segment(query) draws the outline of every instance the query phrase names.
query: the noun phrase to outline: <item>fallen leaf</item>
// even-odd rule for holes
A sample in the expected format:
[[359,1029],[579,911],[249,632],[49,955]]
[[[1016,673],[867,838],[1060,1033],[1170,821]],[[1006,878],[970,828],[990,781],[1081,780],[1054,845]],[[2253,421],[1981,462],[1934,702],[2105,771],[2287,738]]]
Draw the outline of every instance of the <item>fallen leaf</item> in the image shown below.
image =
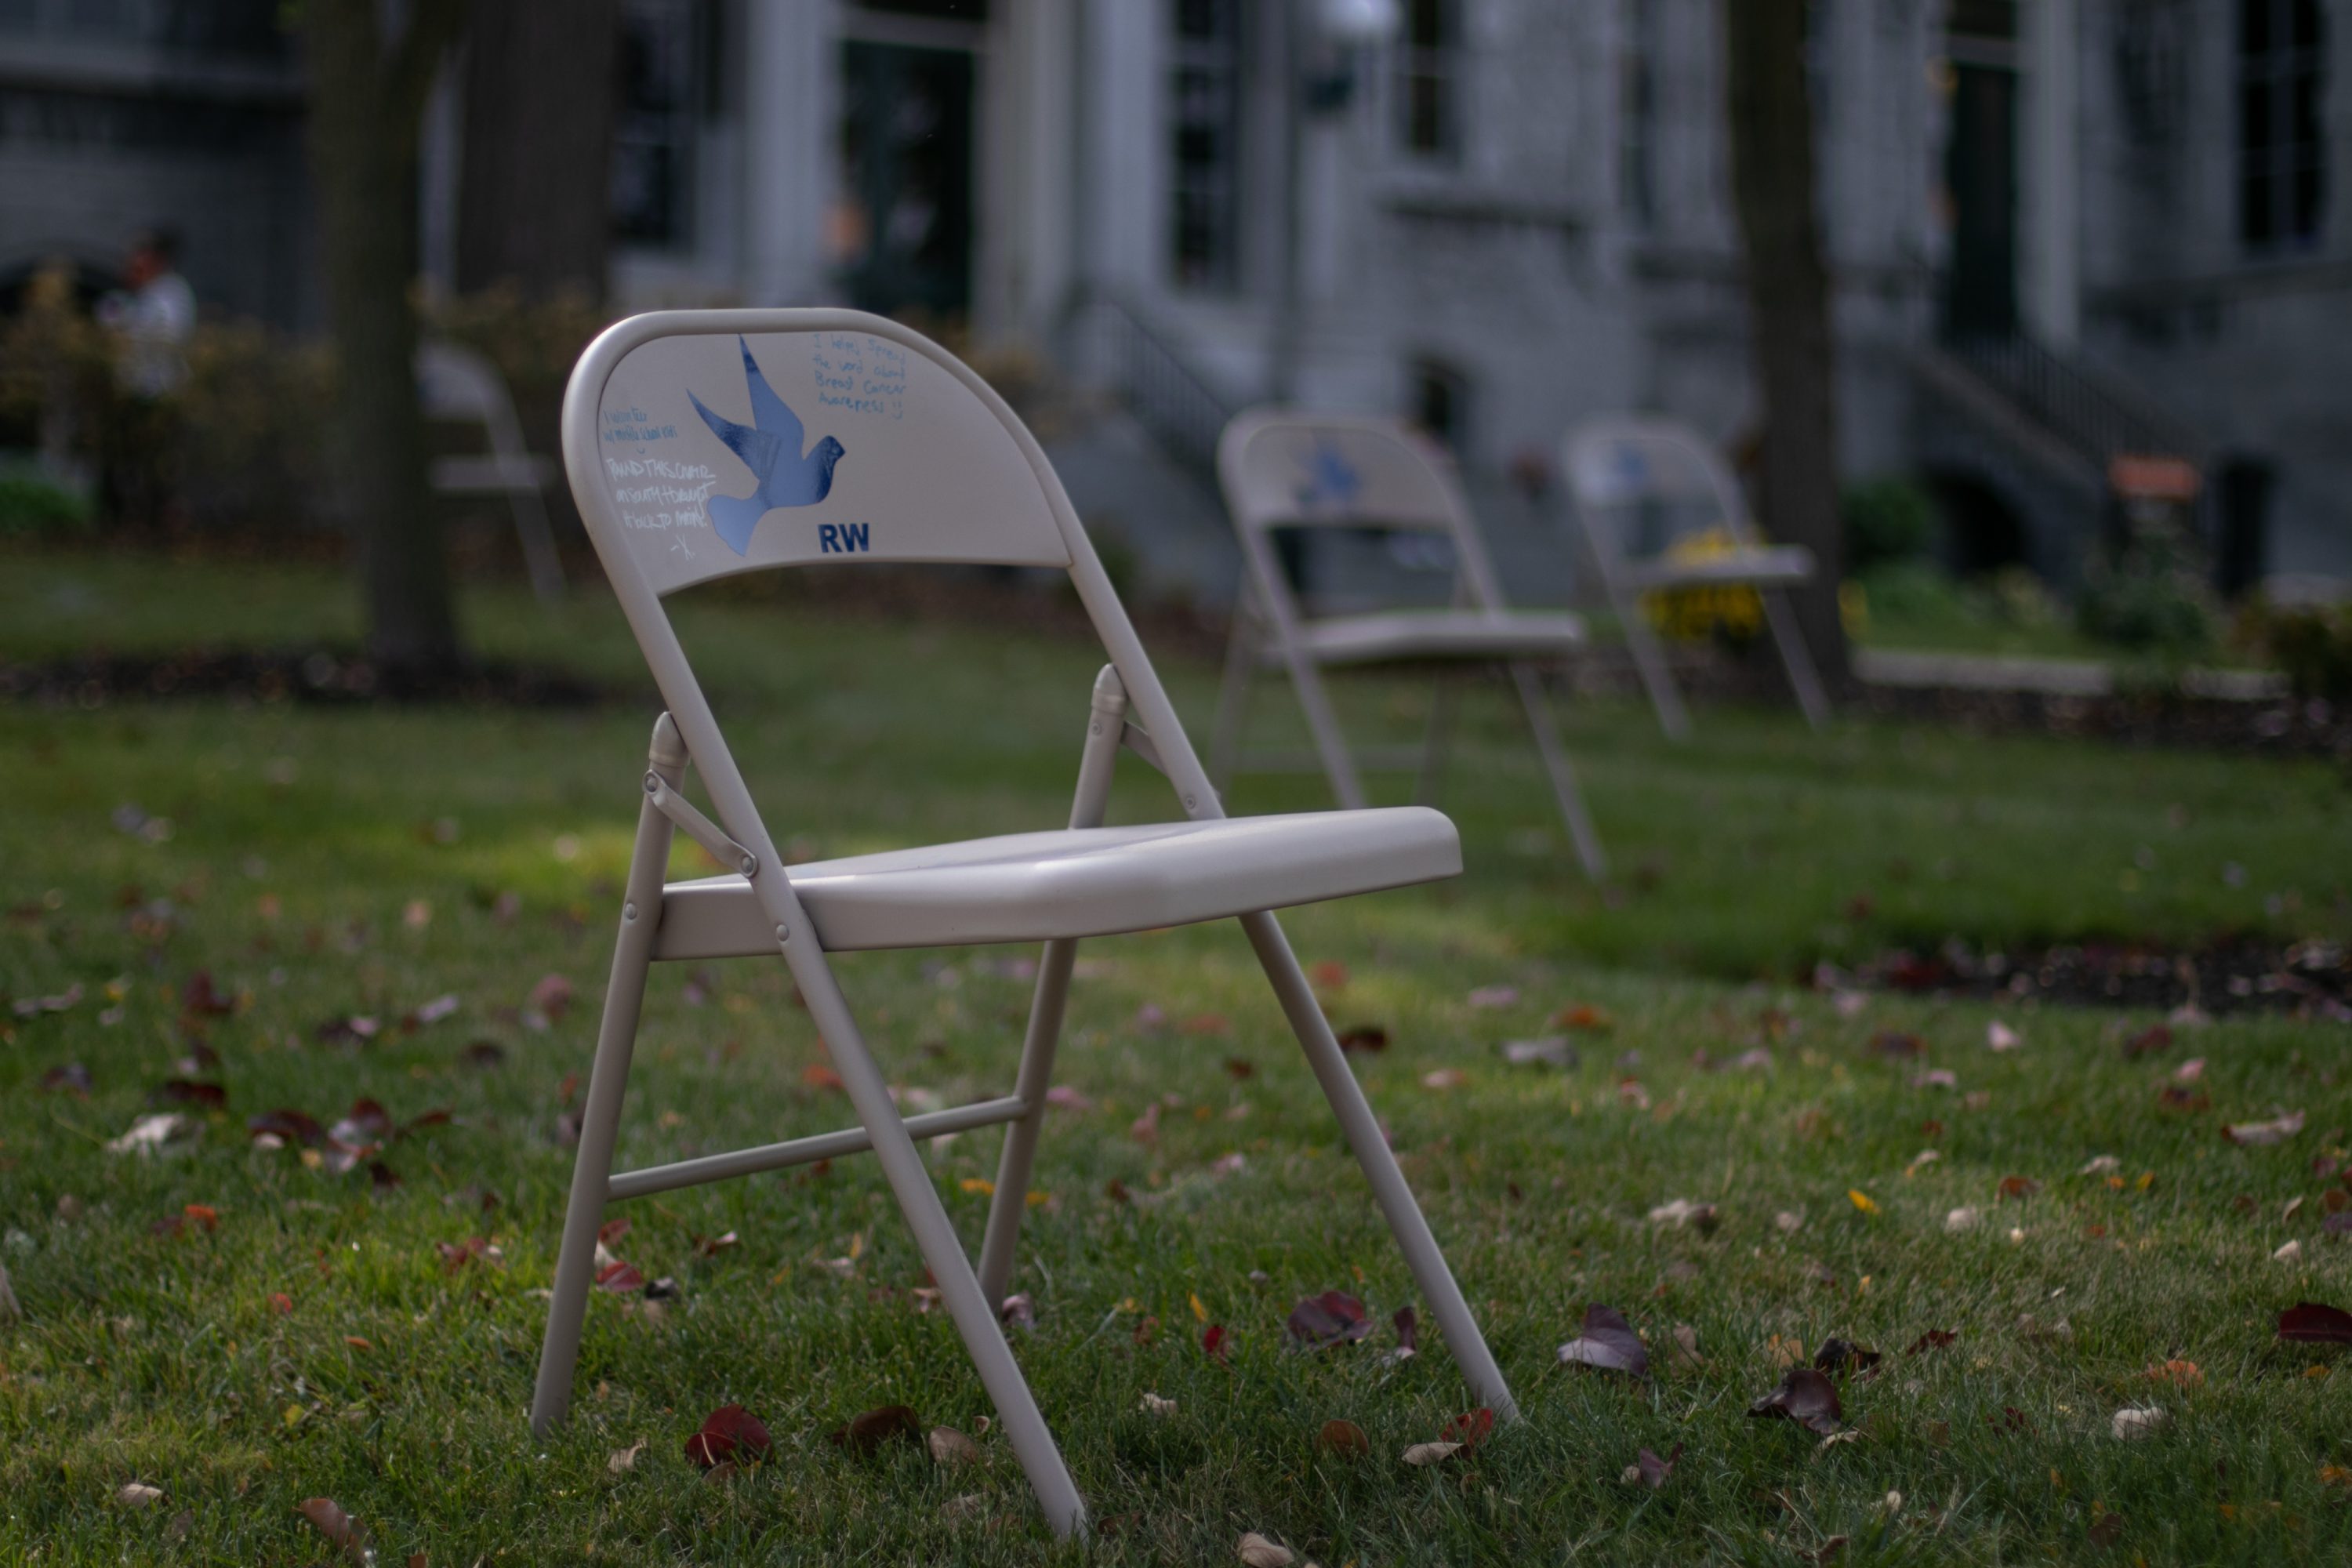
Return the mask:
[[826,1435],[830,1442],[853,1453],[870,1454],[893,1440],[920,1441],[925,1432],[913,1408],[898,1404],[864,1412]]
[[1202,1342],[1203,1351],[1211,1359],[1223,1363],[1228,1357],[1230,1335],[1223,1325],[1212,1323],[1204,1330]]
[[1389,1044],[1389,1035],[1385,1027],[1378,1025],[1355,1025],[1339,1031],[1336,1039],[1342,1051],[1375,1054],[1385,1050]]
[[1999,1199],[2003,1202],[2022,1201],[2042,1191],[2042,1183],[2034,1178],[2020,1175],[2010,1175],[2001,1179],[1998,1188]]
[[2231,1142],[2242,1146],[2264,1146],[2278,1143],[2299,1132],[2305,1124],[2305,1115],[2301,1110],[2284,1113],[2271,1121],[2225,1125],[2221,1130],[2222,1136]]
[[1463,1445],[1456,1442],[1426,1442],[1408,1447],[1402,1455],[1402,1463],[1417,1467],[1426,1467],[1442,1463],[1462,1450]]
[[944,1466],[958,1466],[977,1463],[984,1457],[977,1443],[958,1429],[943,1426],[932,1428],[927,1436],[927,1446],[933,1462]]
[[69,1092],[86,1100],[93,1088],[93,1079],[89,1069],[79,1061],[71,1061],[49,1068],[38,1082],[45,1092]]
[[149,1154],[168,1143],[197,1131],[197,1125],[189,1118],[177,1112],[163,1112],[141,1116],[127,1131],[105,1145],[107,1152]]
[[1318,1434],[1318,1446],[1321,1450],[1341,1458],[1355,1458],[1366,1456],[1370,1452],[1370,1441],[1364,1430],[1355,1423],[1342,1419],[1331,1419],[1323,1424]]
[[1550,1036],[1538,1038],[1506,1041],[1499,1047],[1507,1063],[1519,1066],[1541,1064],[1562,1069],[1571,1069],[1579,1065],[1580,1056],[1565,1036]]
[[572,1005],[574,993],[572,983],[563,974],[551,972],[543,975],[532,987],[529,994],[529,1005],[551,1021],[560,1021]]
[[633,1469],[647,1445],[646,1439],[641,1439],[626,1448],[613,1451],[608,1459],[608,1473],[619,1475]]
[[1398,1339],[1398,1356],[1408,1357],[1418,1352],[1417,1314],[1411,1303],[1400,1308],[1391,1319]]
[[1811,1551],[1798,1551],[1796,1555],[1801,1559],[1819,1564],[1827,1564],[1842,1555],[1849,1541],[1847,1535],[1838,1534],[1828,1537],[1820,1547]]
[[1177,1401],[1162,1397],[1154,1392],[1147,1391],[1141,1395],[1139,1407],[1147,1414],[1158,1416],[1165,1416],[1173,1413],[1177,1408]]
[[2115,1413],[2111,1425],[2113,1436],[2119,1440],[2137,1440],[2152,1435],[2168,1424],[2168,1415],[2163,1409],[2153,1407],[2127,1407]]
[[2299,1262],[2302,1256],[2302,1246],[2298,1239],[2290,1239],[2276,1249],[2271,1255],[2273,1261],[2291,1264]]
[[1719,1214],[1713,1204],[1696,1204],[1685,1199],[1678,1198],[1649,1210],[1648,1218],[1654,1224],[1672,1224],[1678,1228],[1687,1226],[1696,1227],[1703,1233],[1711,1233],[1717,1226]]
[[1520,994],[1516,985],[1497,984],[1475,988],[1468,994],[1466,1000],[1468,1006],[1474,1009],[1499,1009],[1517,1005]]
[[738,1234],[731,1230],[715,1237],[704,1237],[698,1236],[692,1237],[692,1247],[694,1255],[699,1258],[709,1258],[739,1245]]
[[1834,1385],[1827,1376],[1810,1366],[1790,1366],[1779,1387],[1750,1404],[1748,1415],[1787,1418],[1825,1436],[1837,1431],[1842,1424],[1842,1409]]
[[1034,1300],[1026,1291],[1005,1298],[1000,1305],[999,1311],[1000,1321],[1007,1327],[1034,1331],[1037,1324]]
[[365,1547],[365,1534],[359,1523],[331,1499],[315,1496],[296,1505],[296,1511],[304,1517],[330,1542],[358,1561],[364,1563],[370,1559]]
[[2281,1312],[2275,1331],[2281,1340],[2304,1342],[2352,1343],[2352,1313],[2324,1304],[2303,1302]]
[[1866,1194],[1857,1188],[1848,1189],[1847,1196],[1855,1209],[1864,1215],[1876,1215],[1881,1212],[1878,1205]]
[[2206,1381],[2200,1368],[2193,1362],[2176,1358],[2147,1369],[2144,1375],[2151,1380],[2168,1382],[2185,1387],[2199,1386]]
[[632,1294],[643,1289],[646,1283],[640,1271],[625,1261],[615,1259],[597,1271],[594,1281],[596,1288],[615,1294]]
[[2125,1518],[2120,1512],[2106,1511],[2092,1525],[2086,1534],[2086,1543],[2095,1549],[2103,1551],[2114,1545],[2124,1534]]
[[2126,1059],[2137,1059],[2143,1056],[2167,1048],[2172,1044],[2172,1031],[2166,1026],[2158,1024],[2130,1037],[2124,1042],[2123,1052]]
[[1960,1233],[1973,1228],[1979,1222],[1980,1215],[1977,1208],[1970,1206],[1960,1206],[1948,1211],[1945,1220],[1945,1228],[1948,1233]]
[[2005,1052],[2017,1049],[2022,1043],[2022,1036],[2008,1026],[1997,1020],[1989,1023],[1987,1032],[1987,1047],[1994,1052]]
[[1868,1048],[1872,1054],[1892,1059],[1917,1058],[1924,1053],[1924,1044],[1918,1034],[1893,1031],[1881,1031],[1873,1037]]
[[128,1508],[146,1508],[163,1500],[166,1494],[163,1489],[145,1483],[134,1481],[123,1484],[115,1493],[114,1500],[117,1504]]
[[1866,1373],[1877,1366],[1883,1359],[1881,1353],[1838,1338],[1824,1340],[1811,1363],[1816,1370],[1834,1374],[1849,1369],[1858,1373]]
[[1549,1020],[1553,1027],[1580,1032],[1608,1032],[1613,1028],[1613,1018],[1604,1010],[1591,1004],[1570,1004],[1556,1011]]
[[1298,1299],[1287,1318],[1286,1325],[1291,1337],[1307,1349],[1319,1348],[1338,1343],[1360,1342],[1370,1333],[1372,1326],[1360,1300],[1333,1289],[1318,1297]]
[[740,1458],[746,1462],[758,1462],[772,1454],[773,1441],[764,1425],[740,1405],[728,1405],[710,1413],[699,1429],[685,1440],[686,1458],[706,1470]]
[[1287,1568],[1297,1560],[1292,1552],[1255,1531],[1243,1533],[1237,1543],[1236,1549],[1238,1559],[1249,1568]]
[[2207,1064],[2206,1058],[2200,1057],[2188,1059],[2176,1068],[2172,1075],[2175,1082],[2184,1084],[2194,1082],[2201,1078]]
[[1640,1449],[1637,1458],[1637,1471],[1640,1480],[1653,1490],[1661,1489],[1670,1479],[1684,1450],[1684,1445],[1677,1443],[1664,1458],[1646,1447]]
[[2080,1167],[2077,1173],[2083,1175],[2103,1174],[2113,1173],[2120,1169],[2120,1161],[2116,1156],[2103,1154],[2094,1157]]
[[1559,1346],[1557,1357],[1562,1363],[1576,1363],[1640,1377],[1648,1375],[1647,1349],[1621,1312],[1610,1306],[1589,1303],[1580,1337]]
[[1460,1087],[1469,1082],[1469,1074],[1460,1068],[1445,1068],[1433,1070],[1423,1075],[1421,1081],[1423,1088],[1434,1090],[1445,1090]]
[[1463,1451],[1467,1452],[1475,1449],[1491,1432],[1495,1424],[1495,1415],[1490,1407],[1481,1406],[1472,1411],[1457,1415],[1448,1422],[1441,1434],[1441,1440],[1457,1443]]

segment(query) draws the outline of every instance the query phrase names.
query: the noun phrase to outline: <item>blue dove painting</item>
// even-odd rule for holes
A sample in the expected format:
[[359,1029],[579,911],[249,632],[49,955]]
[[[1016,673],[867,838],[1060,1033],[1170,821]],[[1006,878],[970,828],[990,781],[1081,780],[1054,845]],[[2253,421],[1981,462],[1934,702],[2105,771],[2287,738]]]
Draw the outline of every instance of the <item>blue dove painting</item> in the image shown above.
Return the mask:
[[824,500],[832,489],[835,466],[846,451],[839,441],[828,435],[803,453],[803,423],[771,387],[744,340],[739,335],[753,423],[746,426],[717,415],[689,391],[689,400],[706,425],[746,466],[756,482],[749,497],[709,496],[707,504],[712,526],[722,541],[739,556],[744,554],[760,522],[772,510],[812,506]]
[[1313,512],[1327,507],[1344,513],[1350,510],[1361,485],[1360,475],[1333,442],[1318,437],[1311,450],[1298,455],[1307,477],[1297,489],[1297,502],[1304,511]]

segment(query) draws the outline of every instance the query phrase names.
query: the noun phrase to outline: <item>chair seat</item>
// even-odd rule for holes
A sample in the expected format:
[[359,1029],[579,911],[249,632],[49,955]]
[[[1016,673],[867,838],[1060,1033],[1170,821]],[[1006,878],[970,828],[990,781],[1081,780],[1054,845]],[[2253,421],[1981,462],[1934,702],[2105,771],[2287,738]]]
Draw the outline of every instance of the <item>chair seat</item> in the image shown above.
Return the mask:
[[[1448,817],[1426,807],[1399,807],[1017,834],[792,866],[785,870],[823,947],[834,952],[1027,942],[1111,934],[1191,923],[1450,878],[1462,870],[1458,837]],[[773,954],[773,930],[745,878],[732,875],[666,886],[654,958],[679,960]]]
[[1570,613],[1460,610],[1399,610],[1319,618],[1300,626],[1297,644],[1318,664],[1344,664],[1424,658],[1450,659],[1554,656],[1577,649],[1587,640],[1582,618]]
[[1746,547],[1732,553],[1682,561],[1651,558],[1627,567],[1619,574],[1625,587],[1638,591],[1714,585],[1780,586],[1804,583],[1815,575],[1812,552],[1799,545]]

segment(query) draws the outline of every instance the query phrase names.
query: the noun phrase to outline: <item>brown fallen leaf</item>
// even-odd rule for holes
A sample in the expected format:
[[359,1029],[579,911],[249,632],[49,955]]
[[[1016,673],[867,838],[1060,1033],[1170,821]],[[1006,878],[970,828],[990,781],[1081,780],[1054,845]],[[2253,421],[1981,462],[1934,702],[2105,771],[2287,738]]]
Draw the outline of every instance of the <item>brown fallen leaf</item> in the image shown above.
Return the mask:
[[2086,1543],[2095,1550],[2103,1551],[2114,1545],[2123,1535],[2126,1524],[2125,1518],[2121,1513],[2107,1510],[2093,1524],[2086,1534]]
[[2042,1183],[2036,1179],[2021,1175],[2010,1175],[2001,1179],[1998,1188],[1999,1199],[2003,1202],[2022,1201],[2039,1193],[2042,1189]]
[[616,1476],[632,1470],[647,1445],[647,1441],[641,1438],[627,1448],[613,1451],[608,1459],[608,1472]]
[[312,1497],[296,1505],[296,1511],[307,1520],[331,1543],[339,1547],[357,1562],[368,1562],[365,1532],[358,1522],[332,1500],[323,1497]]
[[853,1453],[870,1454],[893,1440],[921,1441],[926,1434],[913,1408],[900,1405],[880,1407],[862,1413],[827,1434],[828,1442]]
[[1417,1315],[1413,1305],[1406,1304],[1399,1309],[1391,1319],[1398,1339],[1397,1355],[1400,1359],[1410,1357],[1418,1352]]
[[1426,1442],[1410,1446],[1402,1454],[1402,1462],[1414,1467],[1424,1468],[1443,1463],[1463,1449],[1464,1446],[1457,1442]]
[[1357,1458],[1370,1455],[1370,1444],[1368,1435],[1355,1423],[1342,1419],[1331,1419],[1323,1424],[1318,1434],[1318,1447],[1323,1451],[1343,1458]]
[[166,1494],[163,1489],[143,1482],[132,1481],[121,1486],[114,1495],[114,1500],[120,1506],[127,1508],[148,1508],[163,1500]]
[[1666,1457],[1662,1458],[1646,1446],[1638,1451],[1637,1468],[1640,1479],[1652,1490],[1661,1490],[1670,1479],[1684,1451],[1684,1445],[1677,1443]]
[[1237,1558],[1249,1568],[1288,1568],[1297,1560],[1292,1552],[1255,1531],[1241,1535],[1236,1546]]
[[1620,1311],[1609,1306],[1589,1303],[1580,1337],[1561,1345],[1557,1352],[1560,1363],[1575,1363],[1640,1377],[1648,1375],[1647,1349]]
[[977,1443],[958,1429],[947,1426],[936,1426],[928,1433],[927,1446],[933,1462],[944,1466],[974,1464],[984,1457]]
[[1748,1408],[1749,1415],[1779,1417],[1791,1420],[1822,1436],[1832,1435],[1842,1427],[1842,1408],[1834,1385],[1827,1376],[1811,1366],[1790,1366],[1778,1388],[1758,1398]]
[[1298,1299],[1286,1320],[1286,1331],[1298,1344],[1308,1349],[1360,1342],[1370,1335],[1373,1326],[1360,1300],[1335,1289],[1316,1297]]
[[2158,1024],[2130,1037],[2124,1042],[2123,1053],[2127,1060],[2135,1060],[2148,1054],[2168,1048],[2172,1042],[2172,1031],[2166,1026]]

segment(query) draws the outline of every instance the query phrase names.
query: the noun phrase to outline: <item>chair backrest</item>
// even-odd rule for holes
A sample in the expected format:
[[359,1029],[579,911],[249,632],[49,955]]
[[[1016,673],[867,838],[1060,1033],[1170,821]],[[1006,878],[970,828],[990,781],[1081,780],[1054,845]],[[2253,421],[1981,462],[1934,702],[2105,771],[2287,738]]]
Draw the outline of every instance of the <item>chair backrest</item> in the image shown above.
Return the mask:
[[1308,414],[1279,407],[1248,410],[1229,422],[1218,443],[1220,488],[1263,595],[1294,617],[1298,614],[1286,577],[1276,566],[1266,538],[1272,529],[1336,526],[1431,531],[1446,535],[1454,552],[1460,588],[1475,606],[1501,608],[1499,584],[1450,461],[1441,447],[1401,420],[1372,416]]
[[[985,382],[936,343],[886,318],[835,309],[657,311],[616,322],[585,350],[567,385],[562,419],[565,469],[589,535],[725,828],[767,866],[780,863],[660,600],[691,584],[747,571],[805,563],[978,563],[1066,569],[1190,817],[1220,817],[1215,795],[1051,466],[1026,428]],[[795,902],[778,877],[758,889],[772,911]]]
[[1722,458],[1691,428],[1662,417],[1605,419],[1588,422],[1571,432],[1563,444],[1563,467],[1587,533],[1605,569],[1615,561],[1661,553],[1681,535],[1701,529],[1722,528],[1741,546],[1759,542],[1739,485]]

